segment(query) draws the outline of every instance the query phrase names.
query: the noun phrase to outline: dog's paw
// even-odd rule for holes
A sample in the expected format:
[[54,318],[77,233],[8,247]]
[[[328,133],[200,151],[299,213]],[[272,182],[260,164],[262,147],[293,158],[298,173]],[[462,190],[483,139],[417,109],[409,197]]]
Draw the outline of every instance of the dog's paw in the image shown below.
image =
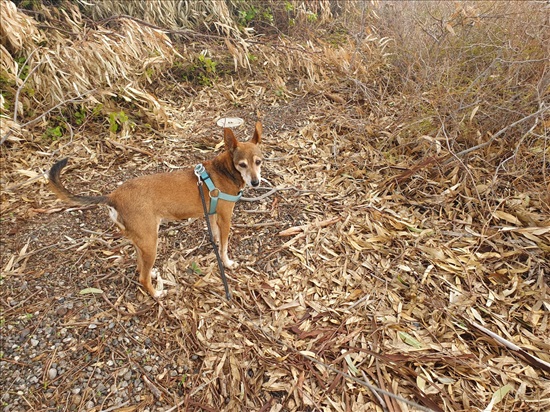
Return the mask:
[[230,259],[227,259],[224,263],[224,267],[230,269],[234,269],[238,267],[239,266],[238,263]]
[[150,274],[151,272],[151,278],[154,279],[160,278],[159,276],[159,272],[157,268],[152,268]]
[[162,299],[167,295],[167,291],[165,290],[155,290],[153,297],[156,299]]

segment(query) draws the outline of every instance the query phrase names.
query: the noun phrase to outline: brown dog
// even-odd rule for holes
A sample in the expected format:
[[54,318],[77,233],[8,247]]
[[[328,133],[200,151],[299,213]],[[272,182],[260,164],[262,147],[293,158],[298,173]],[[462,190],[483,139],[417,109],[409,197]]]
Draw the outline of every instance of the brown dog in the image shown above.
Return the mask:
[[[162,219],[175,220],[202,217],[204,213],[197,183],[197,176],[192,168],[170,173],[163,173],[143,176],[129,180],[108,195],[102,196],[78,196],[71,193],[60,183],[60,173],[67,163],[67,159],[63,159],[52,166],[49,172],[49,186],[61,199],[81,205],[94,204],[106,204],[109,208],[110,216],[126,237],[132,241],[137,251],[137,266],[139,274],[139,281],[150,295],[156,298],[164,295],[153,287],[151,280],[151,273],[157,254],[158,229]],[[212,196],[214,202],[219,195],[219,201],[209,216],[214,237],[220,247],[222,260],[225,267],[231,268],[237,266],[228,256],[228,240],[234,203],[241,190],[247,185],[256,187],[260,184],[261,175],[262,154],[258,146],[261,140],[262,124],[257,121],[252,139],[248,142],[238,142],[231,129],[224,128],[225,151],[213,159],[204,163],[204,167],[215,187],[212,191],[201,185],[208,210]],[[234,197],[233,201],[224,200],[223,193],[229,198]]]

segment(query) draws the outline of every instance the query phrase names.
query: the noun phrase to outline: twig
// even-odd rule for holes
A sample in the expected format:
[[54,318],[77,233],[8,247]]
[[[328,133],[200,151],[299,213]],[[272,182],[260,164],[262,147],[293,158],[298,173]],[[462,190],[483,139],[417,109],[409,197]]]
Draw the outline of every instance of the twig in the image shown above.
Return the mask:
[[155,154],[149,151],[132,146],[123,144],[118,142],[116,142],[110,139],[107,139],[107,141],[115,146],[135,151],[149,156],[154,158],[158,157]]
[[310,224],[292,227],[279,232],[279,236],[290,236],[298,234],[301,232],[305,232],[311,229],[316,228],[320,228],[328,226],[333,224],[341,220],[340,216],[332,218],[322,221],[318,222],[314,222]]
[[[30,71],[21,84],[18,88],[16,92],[14,104],[14,112],[13,121],[17,123],[17,118],[18,106],[19,96],[22,89],[26,82],[42,63],[43,62],[38,62],[34,68]],[[31,57],[38,49],[34,49],[29,55],[23,64],[20,71],[17,73],[18,79],[23,69],[28,62]],[[3,142],[4,138],[2,141]]]
[[[106,297],[105,293],[101,293],[102,298],[103,298],[108,305],[120,315],[122,316],[133,317],[139,317],[145,314],[150,312],[151,309],[148,307],[142,310],[132,313],[120,310],[117,306],[116,306]],[[99,283],[100,282],[96,282],[96,287],[101,290]]]
[[156,398],[159,399],[161,399],[163,394],[163,392],[154,385],[148,378],[144,373],[142,376],[142,378],[143,380],[148,387]]
[[121,408],[126,405],[131,401],[129,400],[126,401],[120,404],[118,404],[108,408],[101,411],[99,412],[110,412],[115,410]]
[[[386,403],[382,397],[376,392],[378,391],[371,390],[371,392],[377,400],[381,406],[384,411],[387,412],[388,410]],[[366,374],[362,369],[361,371],[362,375],[365,382],[368,382],[368,378]]]
[[48,114],[52,111],[65,104],[69,103],[73,103],[80,102],[82,97],[88,94],[95,92],[98,89],[91,89],[93,90],[86,91],[75,97],[71,99],[69,99],[59,103],[58,104],[36,118],[22,125],[21,124],[21,128],[28,127],[33,125],[39,121]]
[[10,129],[0,140],[0,146],[3,145],[3,144],[13,133],[14,132]]
[[3,189],[4,192],[13,192],[13,191],[22,187],[30,184],[42,178],[44,178],[48,176],[47,172],[44,172],[26,180],[26,181]]
[[542,369],[547,372],[550,372],[550,363],[547,362],[529,353],[520,347],[493,332],[477,323],[473,321],[469,321],[470,324],[482,332],[494,339],[501,344],[505,346],[509,349],[523,358],[532,366],[538,367]]
[[[545,112],[550,110],[550,107],[543,107],[537,111],[505,127],[493,135],[490,139],[485,142],[475,146],[471,147],[453,155],[453,157],[457,158],[465,155],[469,153],[485,147],[489,145],[493,142],[499,137],[510,129],[534,117],[536,117]],[[447,164],[453,160],[450,159],[443,163]]]
[[271,221],[273,222],[261,222],[253,224],[232,224],[233,227],[244,228],[256,228],[265,227],[276,226],[280,224],[280,222],[275,222]]
[[293,186],[291,187],[277,187],[269,190],[268,192],[256,197],[248,198],[250,197],[241,197],[240,201],[241,200],[245,201],[250,202],[258,201],[270,196],[275,193],[279,191],[288,190],[294,190],[300,192],[313,192],[309,190],[301,190]]
[[269,340],[285,348],[287,352],[290,352],[324,368],[328,371],[338,374],[347,379],[378,393],[379,395],[383,395],[413,407],[419,411],[430,412],[434,411],[432,408],[426,407],[408,399],[387,390],[382,389],[350,374],[341,370],[310,355],[306,352],[297,349],[275,336],[268,330],[255,323],[249,316],[244,307],[234,300],[230,305],[234,305],[241,310],[244,320],[236,319],[231,316],[227,316],[227,319],[241,325],[245,325],[257,331]]
[[516,147],[513,154],[499,164],[495,171],[494,175],[493,176],[493,184],[496,184],[496,181],[498,177],[498,173],[501,168],[505,169],[505,163],[517,156],[517,155],[519,151],[520,147],[524,141],[533,131],[536,127],[537,125],[536,121],[531,128],[524,134],[516,145]]

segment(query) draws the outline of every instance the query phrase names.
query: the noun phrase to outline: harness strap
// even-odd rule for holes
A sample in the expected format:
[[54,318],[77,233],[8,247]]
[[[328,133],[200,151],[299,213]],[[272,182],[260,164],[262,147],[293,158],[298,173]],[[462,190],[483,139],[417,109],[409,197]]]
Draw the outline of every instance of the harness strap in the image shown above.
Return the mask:
[[216,213],[217,205],[219,199],[232,202],[237,202],[242,196],[243,192],[241,191],[236,195],[232,195],[222,192],[216,188],[214,184],[206,170],[202,164],[197,164],[194,169],[194,172],[198,179],[203,181],[206,185],[209,191],[210,201],[210,208],[208,214],[212,215]]

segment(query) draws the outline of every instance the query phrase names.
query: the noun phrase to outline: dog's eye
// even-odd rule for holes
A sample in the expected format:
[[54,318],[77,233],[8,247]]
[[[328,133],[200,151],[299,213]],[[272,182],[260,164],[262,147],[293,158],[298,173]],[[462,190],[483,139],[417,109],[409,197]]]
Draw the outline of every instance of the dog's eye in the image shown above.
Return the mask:
[[242,168],[246,168],[247,166],[247,164],[245,163],[239,163],[239,166]]
[[257,166],[260,166],[262,162],[261,160],[256,160],[256,162],[255,162]]

